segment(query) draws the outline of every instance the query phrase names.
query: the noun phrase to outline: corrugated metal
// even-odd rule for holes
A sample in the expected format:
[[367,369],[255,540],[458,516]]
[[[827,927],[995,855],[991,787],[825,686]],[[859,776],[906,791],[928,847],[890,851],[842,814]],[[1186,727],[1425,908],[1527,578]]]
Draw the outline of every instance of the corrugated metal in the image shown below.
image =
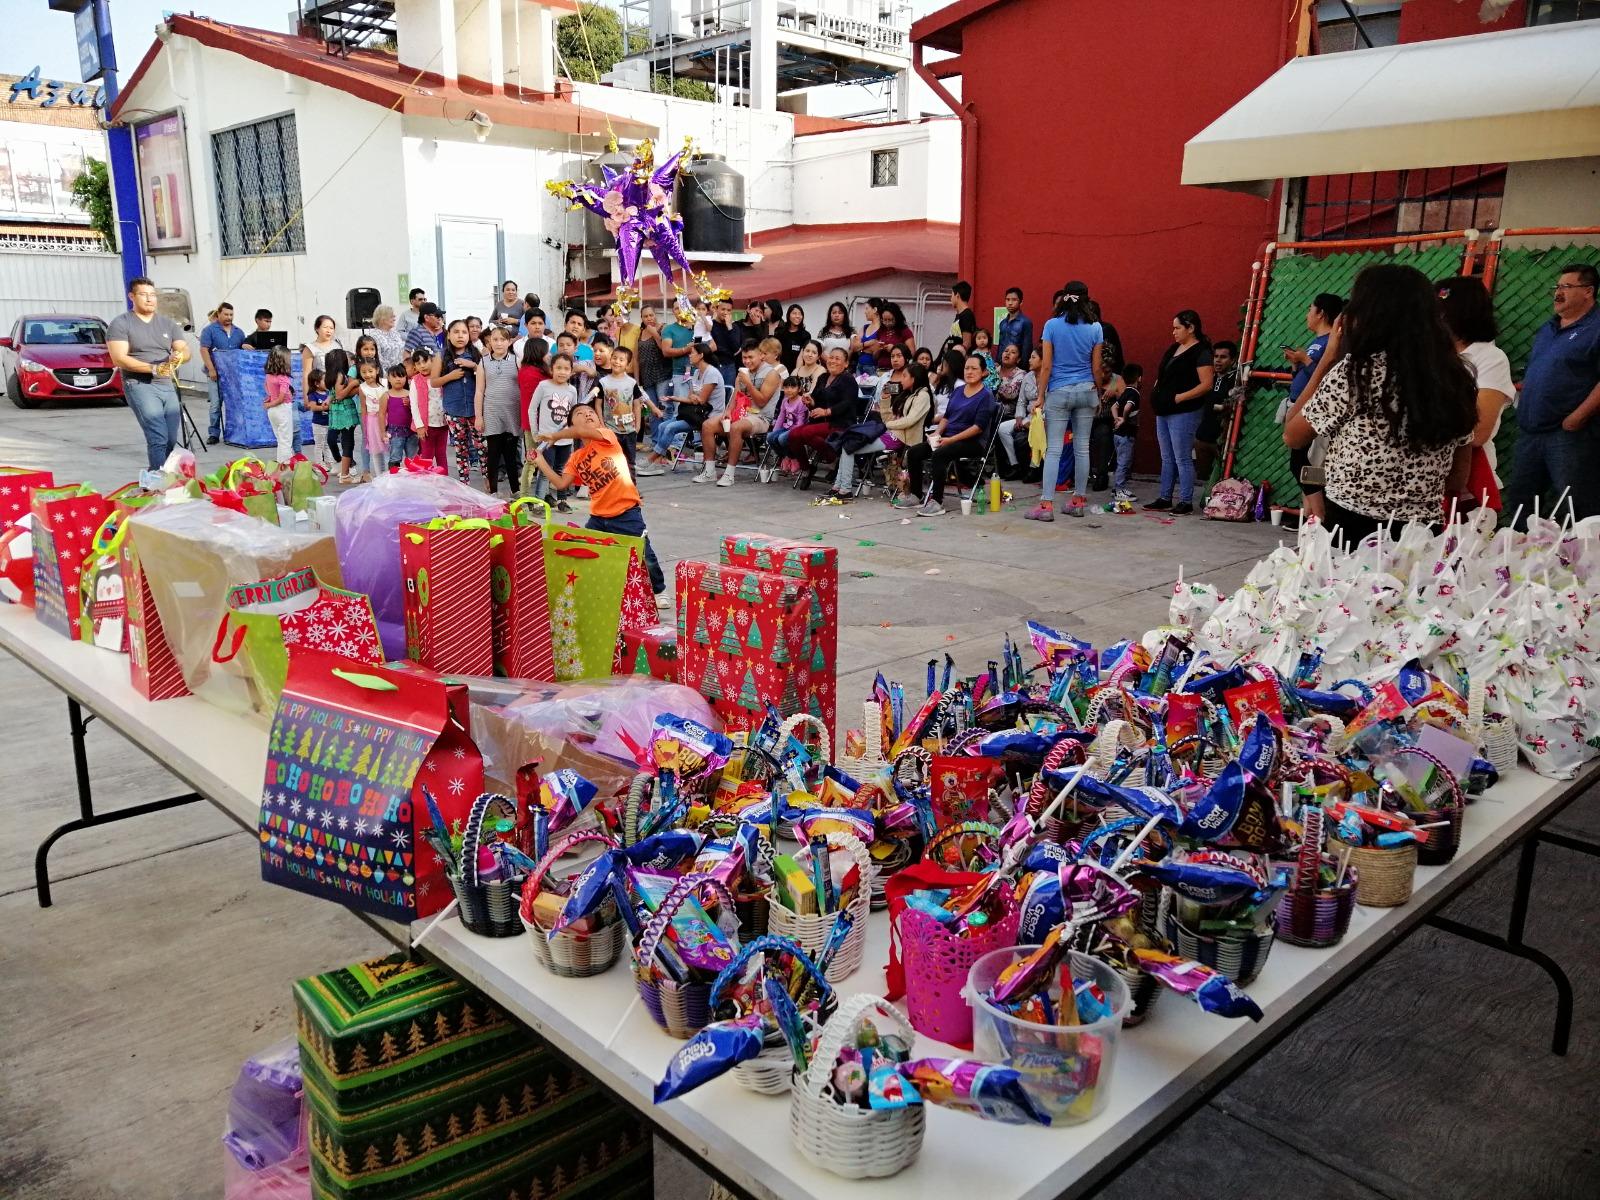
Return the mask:
[[0,329],[8,334],[18,315],[40,312],[65,312],[99,316],[108,320],[127,308],[123,291],[120,260],[115,254],[78,252],[66,253],[0,251]]

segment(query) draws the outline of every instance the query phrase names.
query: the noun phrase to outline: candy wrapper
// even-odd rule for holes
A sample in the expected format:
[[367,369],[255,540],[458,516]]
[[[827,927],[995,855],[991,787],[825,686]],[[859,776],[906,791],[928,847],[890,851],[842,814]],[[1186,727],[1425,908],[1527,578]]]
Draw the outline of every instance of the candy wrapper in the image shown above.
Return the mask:
[[670,773],[681,781],[714,772],[725,763],[732,751],[732,743],[729,738],[695,721],[668,714],[656,719],[650,742],[650,761],[659,772]]
[[1174,991],[1194,999],[1205,1012],[1228,1018],[1247,1017],[1254,1021],[1261,1021],[1263,1014],[1258,1005],[1230,979],[1209,967],[1154,950],[1135,948],[1131,951],[1137,966]]
[[633,845],[613,852],[617,859],[641,871],[653,873],[679,872],[687,868],[701,849],[702,840],[700,835],[689,830],[673,829],[645,838]]
[[[1228,834],[1233,828],[1243,810],[1246,796],[1246,771],[1237,760],[1228,763],[1208,790],[1183,818],[1178,831],[1184,836],[1198,842],[1214,842]],[[1258,721],[1265,722],[1265,716],[1259,716]]]
[[763,1048],[768,1020],[762,1013],[752,1013],[732,1020],[707,1025],[691,1037],[670,1060],[666,1072],[654,1088],[654,1102],[659,1104],[684,1094],[732,1069],[737,1064],[757,1057]]
[[1068,914],[1068,905],[1062,894],[1059,877],[1054,869],[1038,871],[1026,877],[1019,896],[1020,918],[1017,933],[1018,944],[1028,944],[1042,942],[1049,932],[1064,922]]
[[549,816],[549,832],[559,833],[573,822],[593,801],[598,791],[597,786],[570,768],[562,768],[539,777],[539,804]]
[[1001,972],[988,998],[997,1005],[1004,1006],[1013,1005],[1047,986],[1052,975],[1066,956],[1071,944],[1065,936],[1068,926],[1058,925],[1047,933],[1042,943],[1028,954],[1005,967]]
[[912,1060],[899,1065],[898,1072],[917,1092],[924,1102],[969,1113],[984,1119],[1016,1124],[1051,1125],[1050,1115],[1038,1105],[1023,1085],[1021,1073],[1012,1068],[959,1059],[929,1059]]
[[1226,855],[1217,855],[1215,861],[1206,861],[1197,856],[1187,860],[1146,863],[1137,866],[1136,871],[1171,888],[1182,897],[1203,905],[1224,905],[1243,899],[1265,884],[1258,871],[1253,873],[1243,861]]

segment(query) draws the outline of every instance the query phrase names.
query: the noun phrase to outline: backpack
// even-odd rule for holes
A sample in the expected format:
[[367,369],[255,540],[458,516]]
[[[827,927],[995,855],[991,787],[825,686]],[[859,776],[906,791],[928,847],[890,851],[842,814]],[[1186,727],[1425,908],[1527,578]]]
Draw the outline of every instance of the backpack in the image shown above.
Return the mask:
[[1254,489],[1249,481],[1234,477],[1229,477],[1218,482],[1211,490],[1204,507],[1203,516],[1208,519],[1241,522],[1252,520]]

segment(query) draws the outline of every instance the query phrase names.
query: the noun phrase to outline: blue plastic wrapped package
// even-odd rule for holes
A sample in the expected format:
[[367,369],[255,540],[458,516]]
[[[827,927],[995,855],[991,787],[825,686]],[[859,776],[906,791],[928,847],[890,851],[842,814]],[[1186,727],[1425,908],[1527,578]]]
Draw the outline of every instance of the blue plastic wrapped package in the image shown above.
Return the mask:
[[[227,445],[239,447],[276,447],[276,437],[264,409],[266,351],[241,349],[214,352],[212,357],[217,369],[217,384],[223,408],[222,438]],[[311,415],[302,405],[302,374],[299,350],[290,353],[290,379],[302,446],[309,448],[313,443]]]
[[244,1062],[229,1097],[228,1127],[222,1139],[225,1150],[225,1200],[283,1200],[310,1195],[309,1162],[303,1134],[302,1077],[297,1041],[288,1038]]

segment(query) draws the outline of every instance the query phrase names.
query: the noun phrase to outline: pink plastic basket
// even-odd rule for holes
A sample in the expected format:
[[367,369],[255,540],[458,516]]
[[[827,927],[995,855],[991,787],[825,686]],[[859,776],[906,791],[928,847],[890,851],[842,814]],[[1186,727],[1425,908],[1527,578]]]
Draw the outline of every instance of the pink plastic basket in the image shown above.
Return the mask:
[[963,995],[973,962],[988,952],[1015,945],[1020,914],[1010,889],[1003,891],[1005,914],[979,936],[955,937],[937,920],[909,907],[899,915],[898,924],[906,977],[906,1004],[911,1023],[917,1030],[937,1040],[961,1047],[970,1047],[973,1036],[973,1014]]

